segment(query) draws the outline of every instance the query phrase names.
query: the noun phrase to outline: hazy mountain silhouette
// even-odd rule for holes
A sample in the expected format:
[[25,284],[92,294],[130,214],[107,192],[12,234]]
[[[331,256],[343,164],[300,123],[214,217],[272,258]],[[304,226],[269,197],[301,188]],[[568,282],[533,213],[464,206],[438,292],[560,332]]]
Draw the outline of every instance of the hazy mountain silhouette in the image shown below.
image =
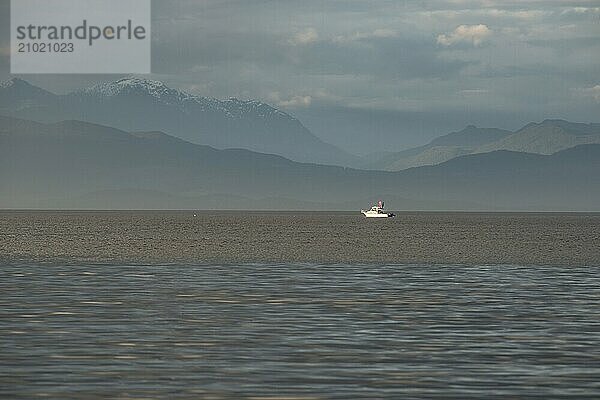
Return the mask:
[[243,148],[266,153],[278,154],[294,160],[327,164],[348,165],[357,163],[359,159],[316,137],[294,117],[267,104],[254,100],[244,101],[233,98],[224,101],[195,95],[170,88],[161,82],[135,78],[125,78],[113,82],[100,84],[64,95],[56,95],[34,86],[20,79],[12,79],[0,85],[0,113],[6,115],[42,122],[57,122],[63,120],[79,120],[111,126],[128,131],[149,130],[159,130],[194,143],[209,145],[218,148]]
[[54,97],[55,95],[41,88],[34,86],[23,80],[18,78],[14,78],[0,83],[0,110],[7,112],[11,110],[18,110],[27,107],[33,107],[37,104],[42,103]]
[[542,155],[502,151],[459,157],[439,165],[414,168],[398,172],[369,171],[294,162],[279,156],[237,149],[219,150],[206,146],[192,144],[160,132],[130,133],[104,126],[77,121],[44,124],[1,116],[0,121],[0,208],[191,208],[356,209],[382,197],[393,209],[540,210],[600,210],[600,145],[582,145],[550,155]]
[[503,149],[508,150],[521,151],[542,154],[551,154],[561,150],[583,144],[600,143],[600,124],[596,123],[588,124],[570,122],[562,120],[546,120],[540,123],[531,123],[512,134],[492,143],[478,147],[476,152],[484,152]]
[[365,167],[372,169],[378,169],[396,171],[416,166],[433,165],[461,156],[469,154],[482,153],[498,150],[508,150],[539,154],[550,154],[582,144],[600,143],[600,124],[590,124],[574,123],[562,120],[546,120],[540,123],[531,123],[514,132],[493,128],[478,128],[471,125],[461,131],[452,133],[435,139],[426,145],[383,156],[376,160],[371,160]]

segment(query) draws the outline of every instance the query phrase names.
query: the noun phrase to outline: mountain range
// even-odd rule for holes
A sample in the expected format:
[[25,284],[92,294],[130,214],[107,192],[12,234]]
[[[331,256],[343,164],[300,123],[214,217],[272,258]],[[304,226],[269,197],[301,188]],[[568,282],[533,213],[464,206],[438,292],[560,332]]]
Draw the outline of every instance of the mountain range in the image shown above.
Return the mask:
[[129,77],[110,82],[101,83],[63,95],[57,95],[17,78],[0,83],[0,114],[41,122],[57,122],[65,120],[78,120],[110,126],[129,132],[157,130],[196,144],[208,145],[217,149],[240,148],[264,153],[280,155],[294,161],[354,167],[375,170],[397,171],[413,167],[438,164],[461,156],[500,150],[507,150],[547,155],[582,144],[600,143],[600,124],[583,124],[554,119],[529,124],[515,131],[492,128],[481,128],[470,125],[460,131],[441,136],[422,146],[398,152],[390,151],[361,158],[347,153],[315,136],[298,120],[289,114],[257,100],[239,100],[234,98],[222,100],[199,96],[171,88],[159,81]]
[[438,164],[453,158],[470,154],[484,153],[499,150],[506,150],[547,155],[579,145],[584,144],[600,143],[600,124],[596,123],[587,124],[570,122],[557,119],[550,119],[537,123],[531,123],[514,132],[493,128],[479,128],[471,125],[460,131],[451,133],[435,139],[426,145],[394,153],[387,153],[363,163],[363,167],[370,169],[396,171],[412,167]]
[[277,154],[296,161],[343,165],[357,164],[359,158],[321,140],[304,127],[298,120],[289,114],[257,100],[241,100],[234,98],[222,100],[199,96],[173,89],[158,81],[131,77],[101,84],[62,95],[57,95],[35,86],[21,79],[15,78],[0,84],[0,114],[42,122],[57,122],[65,120],[78,120],[110,126],[128,131],[159,130],[193,143],[209,145],[216,148],[243,148],[259,152]]
[[[191,143],[162,132],[130,132],[93,123],[71,120],[52,123],[43,123],[9,117],[0,117],[0,208],[72,208],[135,209],[216,208],[249,209],[358,209],[381,197],[395,210],[545,210],[600,211],[600,144],[580,145],[548,155],[535,154],[503,150],[460,156],[434,166],[425,166],[396,172],[372,171],[291,161],[280,156],[239,149],[220,149]],[[493,136],[502,132],[489,132]]]

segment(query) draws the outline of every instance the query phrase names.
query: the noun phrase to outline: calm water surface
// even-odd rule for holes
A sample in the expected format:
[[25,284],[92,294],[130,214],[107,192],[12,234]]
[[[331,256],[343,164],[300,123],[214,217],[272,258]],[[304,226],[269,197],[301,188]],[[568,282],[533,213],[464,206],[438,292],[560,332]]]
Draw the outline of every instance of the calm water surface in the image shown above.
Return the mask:
[[346,398],[600,398],[600,267],[357,265],[209,265],[204,266],[14,265],[0,266],[0,397],[5,398]]

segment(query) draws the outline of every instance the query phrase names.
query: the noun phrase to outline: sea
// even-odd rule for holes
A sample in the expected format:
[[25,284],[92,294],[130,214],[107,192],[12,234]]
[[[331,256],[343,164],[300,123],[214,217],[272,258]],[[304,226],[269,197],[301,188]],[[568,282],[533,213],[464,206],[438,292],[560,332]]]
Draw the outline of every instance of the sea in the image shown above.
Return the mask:
[[453,399],[600,399],[600,213],[471,213],[397,212],[396,218],[366,220],[358,213],[185,211],[0,211],[0,399]]
[[462,265],[325,264],[133,265],[16,264],[0,267],[0,397],[8,399],[190,398],[207,399],[316,399],[555,398],[600,398],[600,268],[596,266]]

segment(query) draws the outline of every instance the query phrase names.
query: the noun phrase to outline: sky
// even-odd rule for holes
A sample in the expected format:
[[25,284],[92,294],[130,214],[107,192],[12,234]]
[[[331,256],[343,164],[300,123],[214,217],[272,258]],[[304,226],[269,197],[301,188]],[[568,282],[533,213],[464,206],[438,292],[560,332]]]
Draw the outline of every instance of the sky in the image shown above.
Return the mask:
[[[478,126],[516,129],[529,122],[553,117],[582,122],[600,122],[600,1],[480,0],[405,1],[339,0],[317,1],[237,0],[193,1],[160,0],[152,3],[152,74],[146,77],[163,81],[170,86],[200,95],[219,98],[259,99],[294,115],[318,137],[356,154],[397,150],[425,143],[435,137],[474,124]],[[22,75],[24,79],[51,91],[62,93],[98,82],[119,79],[113,75]],[[9,0],[0,0],[0,80],[9,79]]]

